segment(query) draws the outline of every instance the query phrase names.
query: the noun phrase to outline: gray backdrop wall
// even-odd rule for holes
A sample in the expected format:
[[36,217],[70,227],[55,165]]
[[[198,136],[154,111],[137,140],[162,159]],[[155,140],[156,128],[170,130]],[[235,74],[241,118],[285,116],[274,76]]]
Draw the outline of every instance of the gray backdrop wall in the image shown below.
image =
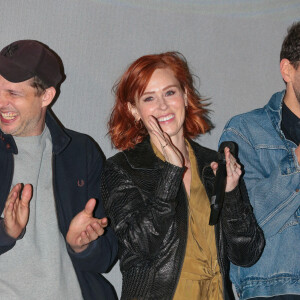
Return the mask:
[[[202,95],[211,99],[212,117],[216,126],[210,135],[202,136],[198,141],[202,144],[215,149],[225,123],[231,116],[264,105],[268,100],[273,92],[283,89],[284,85],[279,72],[279,54],[282,41],[288,26],[300,18],[300,0],[294,0],[148,0],[1,0],[0,20],[1,40],[0,48],[18,39],[33,39],[40,40],[58,53],[64,62],[66,79],[61,88],[61,94],[52,109],[65,126],[89,134],[99,143],[107,157],[115,153],[106,134],[107,130],[106,125],[113,102],[112,86],[128,64],[142,55],[172,50],[180,51],[185,55],[194,73],[200,77],[199,88]],[[121,291],[121,277],[117,263],[110,273],[105,275],[114,285],[119,296]]]

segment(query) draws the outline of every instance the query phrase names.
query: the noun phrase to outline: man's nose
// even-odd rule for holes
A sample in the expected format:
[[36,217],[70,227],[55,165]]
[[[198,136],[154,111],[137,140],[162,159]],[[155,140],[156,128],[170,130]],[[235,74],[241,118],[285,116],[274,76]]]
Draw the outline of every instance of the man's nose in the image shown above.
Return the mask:
[[4,96],[1,92],[0,95],[0,108],[4,107],[8,105],[8,101],[6,97],[4,97]]

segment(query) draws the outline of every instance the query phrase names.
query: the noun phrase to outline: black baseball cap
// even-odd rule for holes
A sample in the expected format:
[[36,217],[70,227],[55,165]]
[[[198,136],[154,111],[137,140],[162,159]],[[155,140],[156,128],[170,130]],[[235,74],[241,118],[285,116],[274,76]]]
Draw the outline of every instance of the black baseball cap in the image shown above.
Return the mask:
[[56,87],[58,83],[62,80],[62,74],[59,59],[46,45],[34,40],[20,40],[12,43],[1,50],[0,55],[0,75],[10,82],[18,83],[29,79],[35,76],[39,77],[46,85]]

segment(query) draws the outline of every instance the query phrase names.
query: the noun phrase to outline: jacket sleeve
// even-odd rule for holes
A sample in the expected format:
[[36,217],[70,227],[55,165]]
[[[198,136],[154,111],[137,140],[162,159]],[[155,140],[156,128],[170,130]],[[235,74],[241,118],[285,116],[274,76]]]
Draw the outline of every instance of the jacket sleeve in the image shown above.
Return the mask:
[[163,240],[172,223],[176,205],[176,196],[182,182],[182,178],[184,169],[165,162],[160,177],[153,180],[155,186],[151,195],[146,195],[132,180],[128,173],[112,162],[108,162],[102,179],[103,185],[102,189],[105,208],[118,238],[121,251],[125,249],[137,258],[146,259],[157,254],[160,249]]
[[3,254],[13,248],[16,243],[17,239],[15,239],[9,236],[6,232],[4,226],[4,219],[2,218],[0,218],[0,254]]
[[274,158],[267,162],[261,156],[258,149],[254,147],[246,136],[232,127],[225,127],[220,142],[228,140],[236,142],[239,148],[239,158],[245,169],[245,173],[243,177],[247,188],[251,204],[252,204],[257,221],[263,230],[266,239],[278,233],[299,208],[300,169],[295,161],[295,155],[292,153],[281,154],[286,151],[281,149],[277,149],[278,158]]
[[105,233],[96,240],[90,243],[88,248],[82,252],[78,253],[74,252],[67,243],[67,249],[73,263],[76,267],[82,271],[91,271],[99,273],[103,273],[107,272],[114,262],[117,254],[117,241],[115,237],[114,233],[110,227],[107,227]]
[[1,255],[10,250],[13,248],[18,240],[22,239],[25,234],[26,230],[26,226],[23,230],[19,237],[15,239],[9,236],[6,232],[4,222],[4,218],[0,218],[0,255]]
[[[108,226],[105,230],[104,234],[94,241],[90,243],[88,248],[84,251],[80,253],[75,253],[68,244],[67,247],[68,251],[74,265],[79,269],[83,271],[93,271],[99,273],[107,272],[110,267],[114,262],[116,258],[118,245],[116,236],[110,227]],[[98,200],[94,215],[97,218],[101,218],[105,217],[103,205],[100,192],[100,179],[103,166],[103,159],[98,151],[93,144],[89,144],[90,148],[87,149],[88,161],[88,199],[84,199],[85,203],[91,198],[95,198]]]
[[232,191],[225,194],[224,202],[221,217],[221,227],[225,235],[226,249],[227,255],[230,261],[236,265],[244,267],[249,267],[258,261],[263,251],[265,245],[265,241],[262,229],[258,226],[248,196],[244,182],[241,180],[239,185]]

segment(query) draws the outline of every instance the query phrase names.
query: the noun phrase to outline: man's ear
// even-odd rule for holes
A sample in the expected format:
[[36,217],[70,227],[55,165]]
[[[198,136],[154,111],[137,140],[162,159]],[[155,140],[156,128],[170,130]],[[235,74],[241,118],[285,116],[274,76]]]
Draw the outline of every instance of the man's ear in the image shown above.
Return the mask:
[[141,118],[136,107],[137,106],[132,105],[129,101],[127,104],[128,109],[135,119],[137,121],[139,121]]
[[280,70],[283,80],[287,83],[289,83],[291,80],[294,69],[294,68],[291,64],[289,60],[284,58],[280,62]]
[[56,94],[56,91],[54,87],[50,87],[48,88],[44,91],[44,92],[42,96],[42,107],[46,107],[50,105],[54,98]]

